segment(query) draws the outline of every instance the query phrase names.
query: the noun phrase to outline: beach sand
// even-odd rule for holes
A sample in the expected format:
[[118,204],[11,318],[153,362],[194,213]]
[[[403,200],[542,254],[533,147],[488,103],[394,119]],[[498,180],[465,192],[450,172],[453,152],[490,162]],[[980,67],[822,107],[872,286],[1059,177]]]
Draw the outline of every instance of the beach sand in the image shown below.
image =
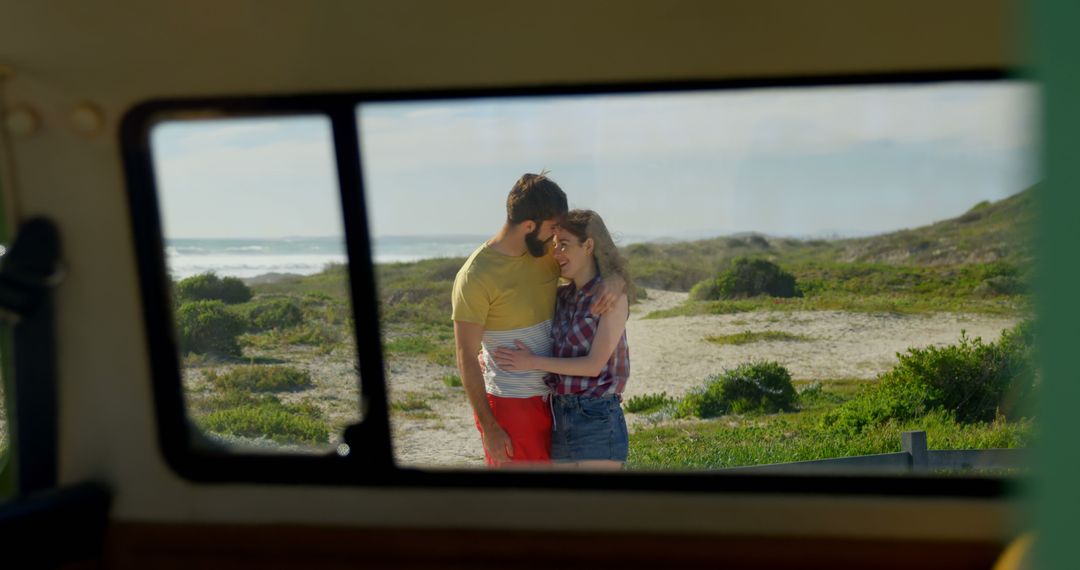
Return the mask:
[[[896,365],[896,353],[914,347],[957,343],[963,329],[970,336],[994,342],[1002,331],[1018,323],[1016,318],[991,315],[942,313],[917,315],[848,313],[837,311],[772,312],[766,311],[721,315],[705,315],[646,320],[641,318],[655,310],[677,306],[686,299],[686,293],[649,290],[647,299],[632,307],[627,329],[631,358],[631,375],[624,397],[663,391],[676,397],[701,384],[709,376],[748,361],[764,359],[777,361],[787,367],[795,380],[872,379]],[[388,361],[388,385],[393,401],[411,392],[424,399],[431,409],[392,413],[395,456],[400,465],[414,467],[466,467],[483,465],[481,443],[463,389],[444,386],[441,377],[455,370],[414,358]],[[748,331],[781,331],[810,337],[806,342],[758,342],[740,346],[718,345],[703,340],[707,336]],[[641,424],[643,419],[627,414],[631,430]]]

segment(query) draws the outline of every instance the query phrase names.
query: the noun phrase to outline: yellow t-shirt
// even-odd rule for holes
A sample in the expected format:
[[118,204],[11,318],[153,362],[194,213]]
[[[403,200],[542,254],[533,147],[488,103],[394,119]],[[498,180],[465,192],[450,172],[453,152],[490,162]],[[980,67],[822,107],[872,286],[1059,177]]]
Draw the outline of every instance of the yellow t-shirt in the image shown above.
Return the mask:
[[484,244],[471,254],[456,276],[452,296],[452,320],[483,325],[485,330],[482,342],[482,348],[485,360],[485,383],[489,394],[505,397],[528,397],[546,394],[549,390],[543,380],[546,374],[540,371],[509,372],[499,369],[489,353],[499,346],[514,346],[514,340],[522,340],[534,354],[551,355],[550,333],[559,275],[559,267],[550,253],[538,258],[528,253],[518,256],[506,256]]

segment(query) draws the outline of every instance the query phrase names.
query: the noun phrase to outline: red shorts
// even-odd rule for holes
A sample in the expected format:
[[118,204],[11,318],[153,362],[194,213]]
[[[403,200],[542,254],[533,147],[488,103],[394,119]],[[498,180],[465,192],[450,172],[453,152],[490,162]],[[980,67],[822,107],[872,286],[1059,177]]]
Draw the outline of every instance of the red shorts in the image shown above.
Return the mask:
[[[497,423],[505,430],[510,438],[513,451],[510,461],[514,463],[527,462],[550,462],[552,418],[549,403],[542,395],[526,398],[506,398],[487,394],[487,398]],[[490,467],[498,465],[488,454],[485,448],[485,461]],[[474,413],[474,420],[483,438],[483,430]]]

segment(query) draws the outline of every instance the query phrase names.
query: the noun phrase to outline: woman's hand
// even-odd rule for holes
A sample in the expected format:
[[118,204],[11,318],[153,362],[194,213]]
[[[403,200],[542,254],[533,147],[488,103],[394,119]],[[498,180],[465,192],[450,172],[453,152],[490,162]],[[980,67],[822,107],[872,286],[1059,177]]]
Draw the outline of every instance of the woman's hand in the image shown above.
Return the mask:
[[494,359],[500,368],[507,371],[516,371],[531,370],[535,368],[534,363],[534,355],[522,341],[518,340],[514,341],[516,348],[511,348],[501,347],[495,350],[494,355]]

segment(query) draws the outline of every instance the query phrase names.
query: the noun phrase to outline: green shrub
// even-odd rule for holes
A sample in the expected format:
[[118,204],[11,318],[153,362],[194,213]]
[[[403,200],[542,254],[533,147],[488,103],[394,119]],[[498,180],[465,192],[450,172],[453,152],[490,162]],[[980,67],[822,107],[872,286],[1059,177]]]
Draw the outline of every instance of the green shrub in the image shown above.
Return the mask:
[[236,339],[247,327],[242,318],[231,311],[221,301],[214,300],[182,303],[175,313],[181,352],[209,353],[227,356],[240,356],[241,351]]
[[988,297],[1003,296],[1020,295],[1027,292],[1027,285],[1020,278],[1013,276],[1003,276],[990,277],[981,282],[973,289],[972,294],[979,297]]
[[1002,400],[1015,384],[1026,393],[1026,386],[1035,382],[1030,355],[1030,337],[1028,325],[1021,325],[1012,331],[1007,331],[998,343],[985,344],[978,338],[970,338],[962,334],[959,344],[940,348],[910,349],[906,355],[902,355],[897,366],[884,378],[891,383],[908,383],[926,385],[930,396],[929,407],[953,411],[960,422],[992,421],[998,414],[1007,411],[1001,409]]
[[1032,321],[1027,320],[1003,332],[999,341],[995,344],[999,378],[998,383],[1003,386],[1003,391],[998,401],[998,412],[1008,418],[1033,417],[1039,382],[1038,372],[1036,366],[1034,328]]
[[720,292],[718,280],[714,278],[710,278],[699,282],[690,289],[689,296],[690,300],[704,301],[709,300],[716,300],[720,298]]
[[854,433],[890,420],[906,420],[919,417],[935,410],[950,414],[960,423],[989,422],[1000,416],[1018,418],[1028,415],[1037,385],[1032,349],[1033,341],[1031,324],[1026,322],[1004,332],[998,343],[985,343],[979,338],[971,338],[962,333],[959,344],[942,347],[912,348],[904,354],[898,354],[899,361],[896,367],[880,376],[878,385],[822,417],[823,426],[845,432]]
[[708,418],[730,413],[771,413],[795,408],[797,394],[791,382],[790,373],[779,363],[763,361],[744,364],[708,379],[703,387],[689,393],[676,407],[676,416]]
[[717,278],[716,289],[720,299],[731,299],[753,297],[760,295],[788,298],[803,296],[796,285],[795,277],[775,264],[765,259],[740,257],[734,260],[730,268]]
[[352,326],[352,319],[351,306],[348,302],[330,301],[325,303],[308,303],[303,306],[301,313],[301,319],[307,321],[320,321],[326,324],[337,325],[347,325],[351,330]]
[[295,301],[287,298],[271,298],[267,299],[259,299],[250,303],[245,309],[250,331],[259,332],[270,330],[281,330],[299,325],[304,321],[304,315],[302,309]]
[[929,389],[925,384],[897,382],[882,383],[870,388],[855,398],[828,412],[821,419],[821,425],[832,431],[854,435],[894,420],[903,421],[924,416],[932,410],[928,405],[930,398]]
[[674,417],[681,418],[699,417],[704,418],[720,416],[726,412],[726,408],[721,405],[719,389],[709,390],[709,387],[698,387],[693,389],[676,402],[675,407]]
[[442,382],[445,386],[453,388],[456,387],[463,387],[462,381],[459,375],[455,374],[447,374],[441,377]]
[[1031,268],[1012,263],[1001,261],[972,265],[961,270],[958,281],[974,296],[984,298],[1003,296],[1014,296],[1028,293],[1028,286],[1025,273]]
[[662,392],[658,394],[654,393],[634,396],[626,400],[624,404],[625,410],[630,413],[647,413],[656,411],[675,404],[676,400],[665,393],[667,392]]
[[293,328],[283,335],[282,340],[285,344],[296,344],[322,347],[335,345],[341,342],[343,337],[340,329],[324,323],[306,323]]
[[770,248],[771,246],[767,239],[763,236],[754,234],[747,237],[745,241],[749,245],[757,248],[766,249]]
[[304,293],[301,299],[301,303],[305,308],[311,306],[319,306],[332,303],[334,302],[334,298],[327,293],[316,291],[310,291]]
[[794,410],[797,397],[789,372],[781,365],[775,362],[757,362],[743,365],[722,375],[720,382],[723,400],[731,411],[738,413],[754,412],[771,413],[783,410]]
[[822,383],[816,381],[806,385],[802,389],[797,389],[798,396],[800,401],[804,401],[808,399],[818,399],[822,397],[824,393],[824,389]]
[[272,330],[255,334],[245,334],[238,339],[242,346],[262,350],[272,350],[299,345],[313,347],[318,354],[329,354],[335,349],[341,347],[343,342],[351,328],[332,325],[324,322],[314,322],[307,320],[300,325],[283,330]]
[[309,373],[296,368],[284,366],[262,366],[251,365],[235,367],[221,374],[211,370],[206,373],[206,380],[217,388],[226,392],[238,391],[247,392],[300,390],[312,387],[313,384]]
[[219,278],[215,273],[205,273],[183,279],[176,285],[176,295],[178,300],[183,301],[217,300],[229,304],[245,303],[253,297],[252,290],[239,279],[234,277]]
[[826,390],[825,385],[819,381],[814,381],[797,390],[799,406],[801,410],[805,410],[816,405],[833,407],[850,399],[850,396],[833,390]]

